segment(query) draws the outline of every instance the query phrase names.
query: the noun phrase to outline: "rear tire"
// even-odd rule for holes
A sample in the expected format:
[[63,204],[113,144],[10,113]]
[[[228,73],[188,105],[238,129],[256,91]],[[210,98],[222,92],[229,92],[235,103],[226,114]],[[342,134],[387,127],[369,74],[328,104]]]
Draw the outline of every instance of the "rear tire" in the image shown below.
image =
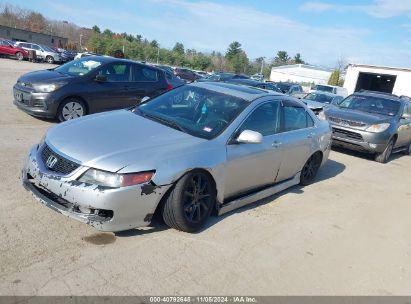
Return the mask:
[[376,153],[375,157],[375,161],[381,163],[387,163],[392,153],[393,148],[394,144],[394,139],[391,139],[382,153]]
[[212,179],[203,170],[194,170],[183,176],[175,185],[166,199],[162,209],[162,214],[164,221],[169,227],[186,232],[196,232],[200,230],[207,221],[215,205],[216,199],[216,190]]
[[24,59],[24,57],[22,53],[21,52],[17,52],[15,55],[18,61],[19,60],[20,61]]
[[305,186],[311,184],[314,180],[320,167],[322,162],[322,158],[321,154],[317,152],[310,157],[305,164],[301,172],[300,179],[300,185]]
[[86,115],[86,107],[83,101],[78,98],[69,98],[64,100],[60,105],[58,109],[57,116],[58,120],[62,122],[73,119],[81,117],[85,115]]

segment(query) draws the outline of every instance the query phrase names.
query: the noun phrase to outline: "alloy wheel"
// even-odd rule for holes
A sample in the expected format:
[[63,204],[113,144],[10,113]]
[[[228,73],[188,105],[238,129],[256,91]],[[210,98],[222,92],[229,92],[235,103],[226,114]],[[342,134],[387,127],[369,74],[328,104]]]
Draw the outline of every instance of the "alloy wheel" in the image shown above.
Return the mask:
[[208,212],[211,207],[212,198],[211,195],[211,188],[209,184],[208,179],[201,173],[197,173],[191,177],[189,181],[187,181],[184,191],[183,196],[183,204],[184,214],[187,220],[192,223],[198,223],[202,221],[205,217],[208,217],[209,212]]
[[70,120],[76,118],[82,117],[84,114],[84,109],[82,105],[80,103],[76,102],[68,102],[62,109],[62,116],[64,119],[65,120]]
[[308,182],[314,179],[315,176],[321,164],[321,158],[319,155],[315,154],[307,161],[301,173],[304,181]]

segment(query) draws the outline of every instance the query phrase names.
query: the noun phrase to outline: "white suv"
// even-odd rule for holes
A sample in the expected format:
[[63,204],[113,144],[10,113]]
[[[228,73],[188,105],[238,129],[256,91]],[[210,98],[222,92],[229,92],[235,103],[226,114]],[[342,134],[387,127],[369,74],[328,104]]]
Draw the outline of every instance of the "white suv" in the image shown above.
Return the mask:
[[51,64],[55,62],[62,62],[64,61],[60,54],[56,52],[50,48],[46,46],[32,43],[24,42],[16,42],[15,45],[28,51],[33,51],[33,49],[36,53],[36,57]]

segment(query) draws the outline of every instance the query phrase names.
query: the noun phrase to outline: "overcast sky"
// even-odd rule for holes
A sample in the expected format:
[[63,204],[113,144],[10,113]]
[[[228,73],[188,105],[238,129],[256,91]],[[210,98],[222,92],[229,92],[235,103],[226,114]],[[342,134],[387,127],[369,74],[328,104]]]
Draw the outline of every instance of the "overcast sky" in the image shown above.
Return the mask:
[[181,0],[118,0],[106,1],[90,0],[86,1],[74,0],[16,0],[7,2],[38,11],[50,19],[67,20],[88,28],[96,24],[103,30],[108,28],[116,32],[125,32],[142,35],[149,40],[156,39],[162,47],[171,48],[177,42],[182,42],[185,47],[208,52],[213,50],[225,52],[229,43],[235,40],[239,41],[250,58],[263,56],[273,58],[278,50],[286,50],[291,56],[300,51],[304,60],[314,64],[333,67],[341,56],[349,63],[360,63],[406,67],[411,67],[411,0],[306,1],[302,0],[253,1],[239,0],[216,1],[208,0],[197,1]]

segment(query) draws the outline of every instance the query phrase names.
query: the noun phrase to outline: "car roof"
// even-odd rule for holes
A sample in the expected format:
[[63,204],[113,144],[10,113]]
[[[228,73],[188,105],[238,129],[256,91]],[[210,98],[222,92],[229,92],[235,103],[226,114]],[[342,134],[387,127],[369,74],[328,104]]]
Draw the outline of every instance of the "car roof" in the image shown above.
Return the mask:
[[343,97],[343,96],[333,93],[324,91],[316,90],[313,91],[307,94],[313,93],[317,94],[326,95],[333,97],[334,97],[338,96]]
[[187,85],[193,86],[211,90],[221,93],[229,95],[243,99],[251,102],[261,97],[268,96],[283,96],[282,94],[269,92],[269,91],[258,88],[240,85],[230,83],[216,82],[195,82]]
[[82,57],[85,58],[89,59],[94,58],[98,58],[101,62],[105,63],[116,62],[122,62],[136,64],[150,67],[151,68],[164,72],[164,70],[163,69],[156,66],[140,62],[122,58],[118,58],[109,56],[91,55],[92,56]]
[[405,100],[393,94],[386,93],[382,92],[370,91],[362,91],[360,92],[354,92],[353,95],[358,96],[366,96],[382,98],[400,102],[404,102]]

